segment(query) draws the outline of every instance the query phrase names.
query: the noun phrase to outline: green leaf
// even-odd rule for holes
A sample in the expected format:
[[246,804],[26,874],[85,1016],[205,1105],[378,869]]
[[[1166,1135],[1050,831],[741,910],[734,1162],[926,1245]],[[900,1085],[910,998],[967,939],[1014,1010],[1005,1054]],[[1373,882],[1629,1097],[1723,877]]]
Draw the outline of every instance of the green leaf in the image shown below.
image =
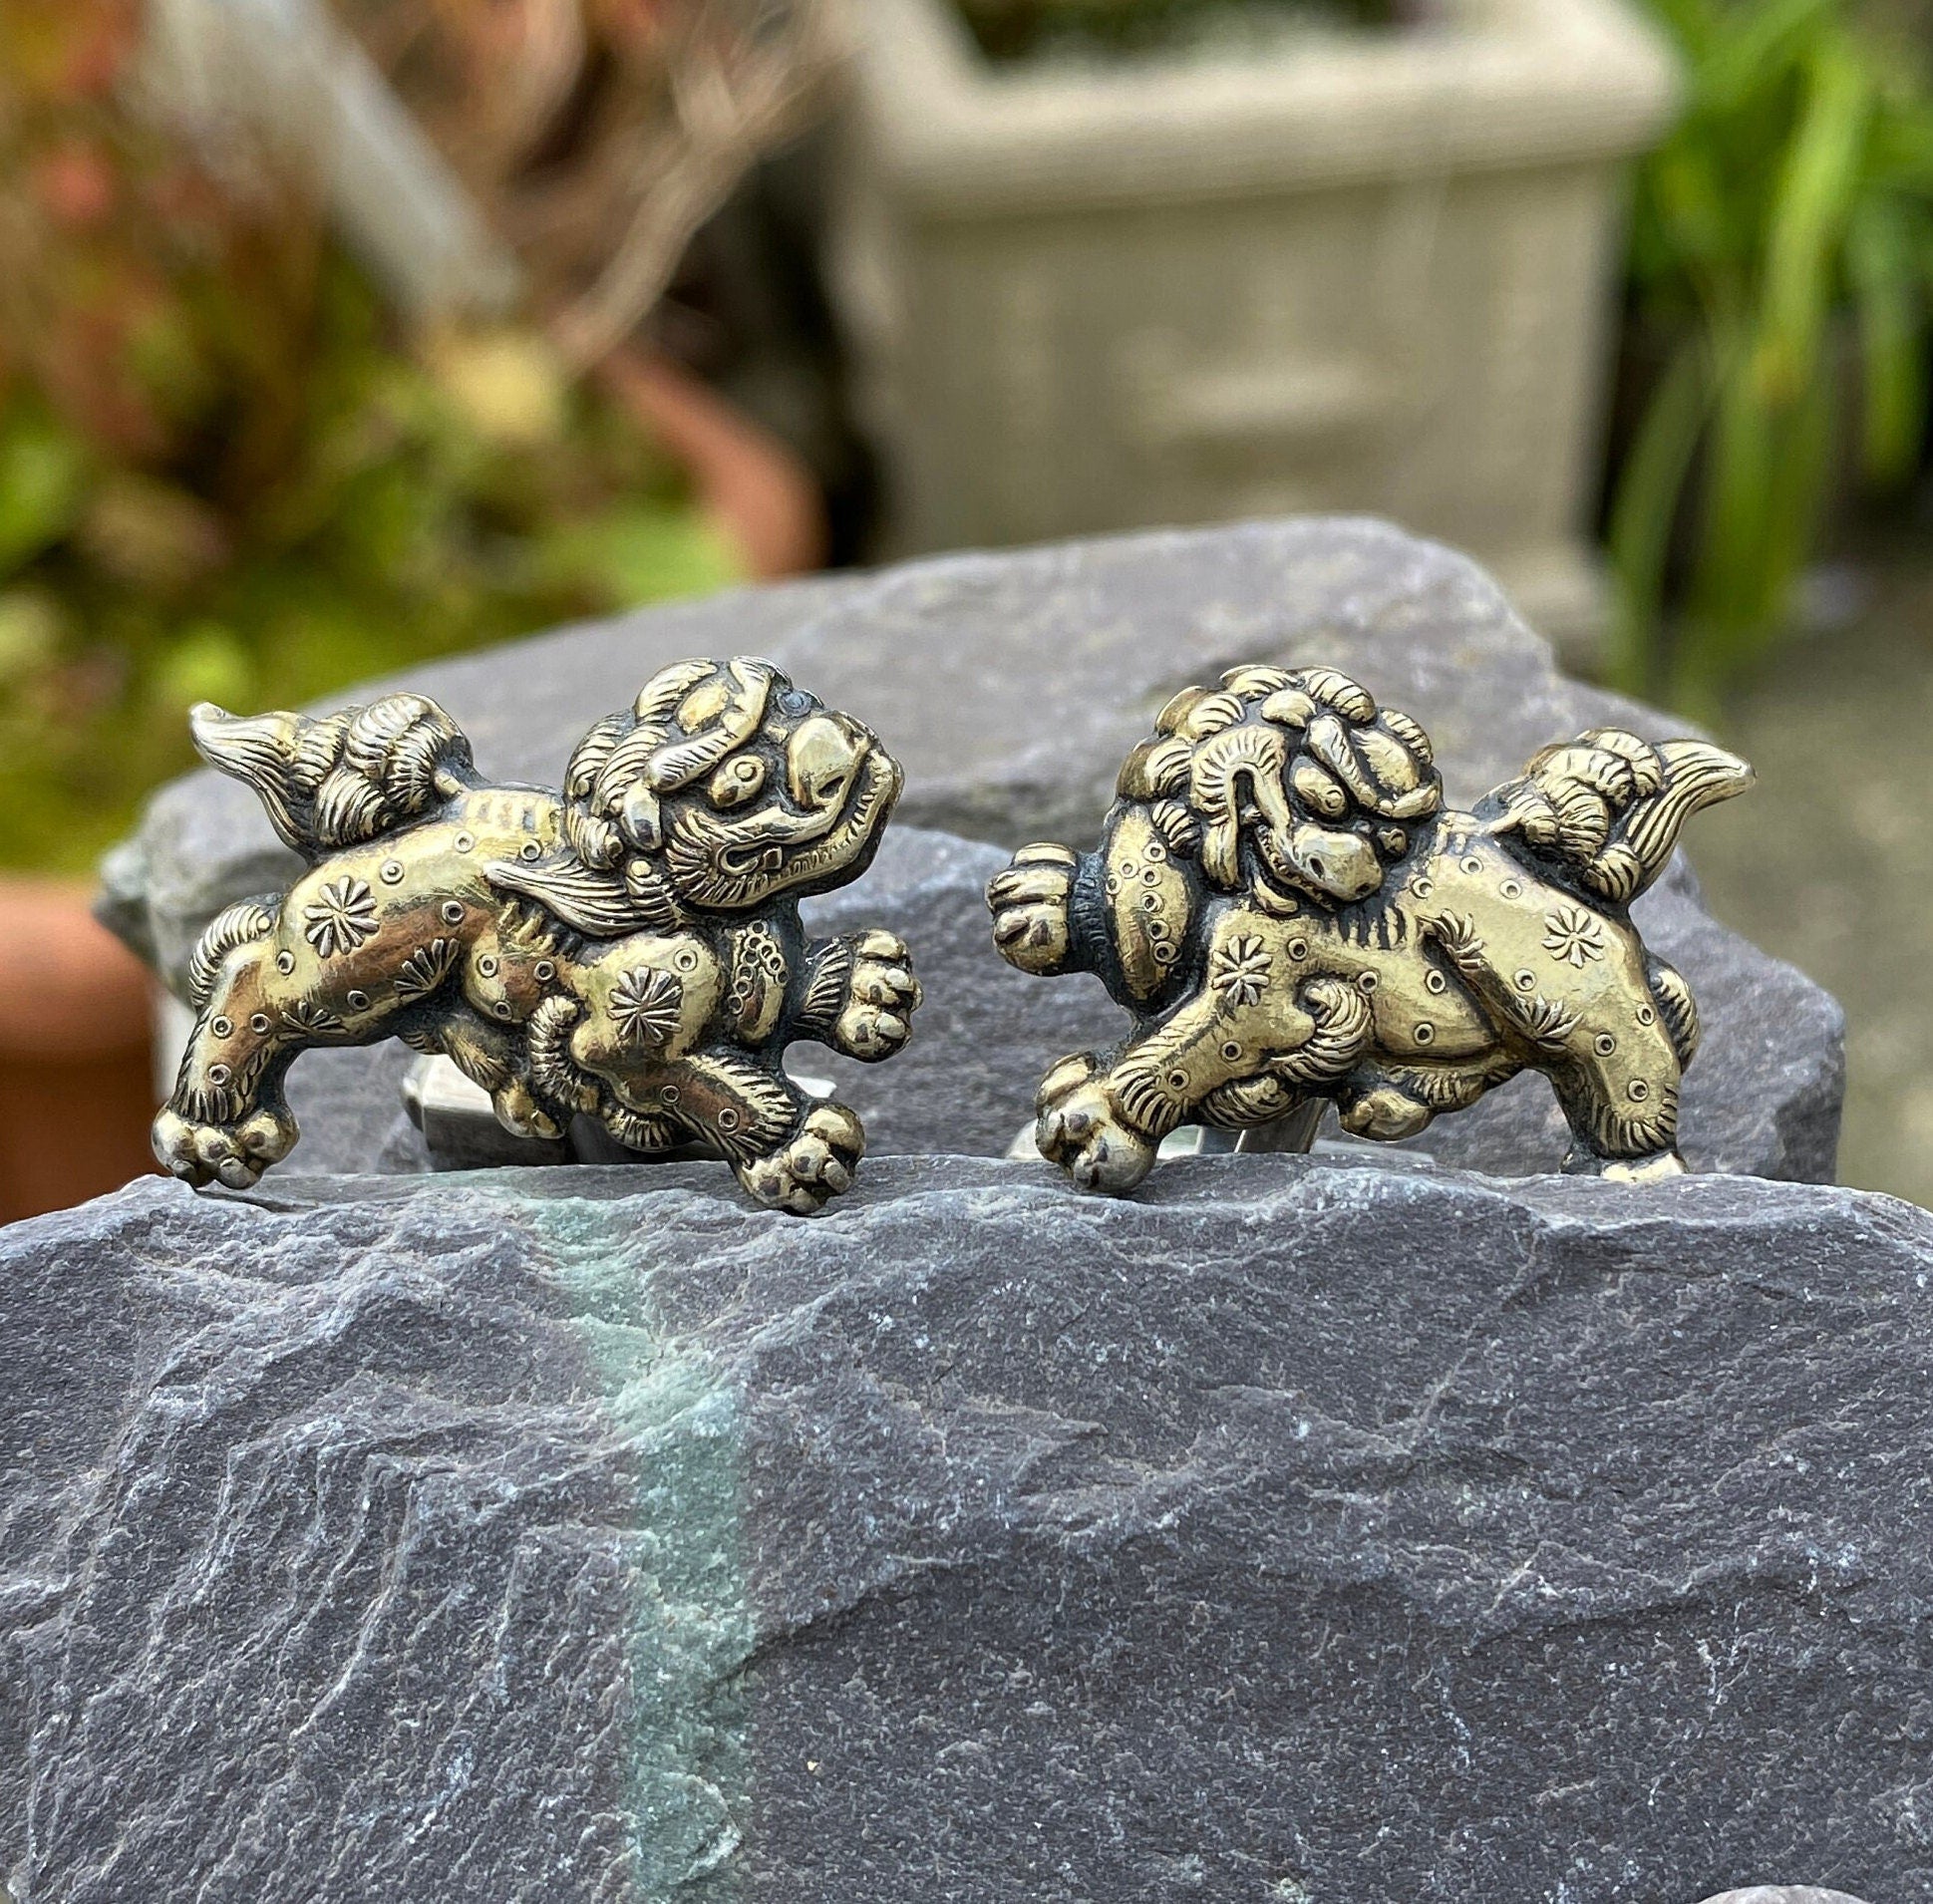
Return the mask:
[[1870,75],[1843,47],[1821,48],[1811,64],[1803,116],[1781,171],[1767,243],[1765,301],[1754,369],[1765,401],[1772,407],[1795,400],[1811,381],[1835,287],[1835,261],[1858,194],[1864,134],[1874,98]]
[[1925,97],[1916,92],[1908,99],[1889,98],[1873,128],[1868,158],[1868,173],[1874,188],[1913,194],[1923,200],[1933,193],[1933,111]]
[[163,654],[156,671],[152,690],[158,706],[177,715],[204,699],[231,708],[247,708],[255,701],[256,669],[243,643],[233,631],[217,623],[205,622],[188,627]]
[[1731,376],[1721,391],[1713,443],[1704,540],[1672,676],[1676,704],[1704,708],[1779,631],[1788,617],[1791,587],[1811,548],[1830,462],[1833,381],[1829,364],[1821,360],[1797,402],[1775,408],[1765,404],[1750,373]]
[[1716,0],[1650,0],[1650,9],[1695,63],[1701,63],[1709,57],[1712,47],[1725,30],[1725,8]]
[[1710,153],[1688,144],[1659,153],[1648,177],[1649,191],[1665,241],[1664,250],[1671,269],[1694,276],[1723,269],[1739,252],[1737,225]]
[[1734,670],[1780,631],[1789,618],[1791,590],[1816,541],[1819,515],[1832,470],[1837,381],[1834,365],[1829,356],[1821,359],[1816,374],[1783,426],[1780,455],[1773,470],[1765,512],[1767,547],[1761,613],[1742,629],[1743,641],[1733,651]]
[[1835,25],[1841,0],[1769,0],[1768,4],[1731,5],[1724,8],[1722,24],[1707,46],[1697,79],[1700,104],[1707,112],[1734,112],[1754,93],[1773,82],[1804,50],[1808,41],[1817,38],[1820,27]]
[[63,621],[57,604],[45,591],[29,586],[0,591],[0,692],[14,687],[53,665],[59,653]]
[[624,504],[588,521],[548,535],[538,553],[540,571],[554,580],[575,582],[589,588],[607,607],[616,608],[710,592],[743,578],[743,564],[719,532],[693,510],[648,504]]
[[1873,481],[1893,484],[1910,474],[1916,462],[1927,413],[1922,341],[1925,317],[1919,270],[1908,220],[1895,200],[1875,196],[1856,207],[1847,229],[1846,267],[1859,327],[1862,395],[1862,449],[1865,472]]
[[1831,430],[1841,312],[1856,321],[1862,381],[1861,437],[1866,471],[1885,480],[1915,469],[1933,402],[1926,353],[1933,316],[1933,101],[1920,48],[1890,40],[1852,0],[1647,0],[1692,61],[1691,108],[1664,146],[1641,165],[1629,271],[1635,309],[1650,328],[1704,347],[1707,405],[1695,426],[1682,392],[1659,395],[1615,482],[1610,538],[1622,599],[1618,670],[1627,683],[1657,676],[1669,601],[1664,548],[1674,519],[1684,534],[1687,494],[1697,495],[1693,559],[1665,670],[1673,697],[1706,700],[1764,650],[1787,614],[1793,579],[1813,548],[1823,487],[1834,467]]
[[0,576],[9,575],[66,534],[78,518],[86,491],[87,456],[79,440],[53,424],[18,412],[0,437]]
[[1673,659],[1674,679],[1681,683],[1708,683],[1723,675],[1726,656],[1738,642],[1738,625],[1754,623],[1767,612],[1769,589],[1767,534],[1771,488],[1781,448],[1774,411],[1765,402],[1750,358],[1735,357],[1720,378],[1706,468],[1699,550],[1689,591],[1685,621]]
[[1666,563],[1694,457],[1711,411],[1711,368],[1703,337],[1693,334],[1681,342],[1649,404],[1618,480],[1609,527],[1609,547],[1617,597],[1610,670],[1615,685],[1637,695],[1655,690],[1663,669],[1660,642]]

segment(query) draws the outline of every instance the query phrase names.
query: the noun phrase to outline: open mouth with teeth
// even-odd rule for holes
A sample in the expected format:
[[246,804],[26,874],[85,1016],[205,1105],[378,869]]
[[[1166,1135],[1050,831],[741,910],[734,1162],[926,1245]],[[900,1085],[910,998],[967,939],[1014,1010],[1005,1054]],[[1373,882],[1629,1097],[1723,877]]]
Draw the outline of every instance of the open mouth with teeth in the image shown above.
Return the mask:
[[1383,879],[1383,866],[1372,842],[1358,834],[1302,819],[1282,828],[1259,823],[1252,832],[1263,876],[1279,888],[1352,904],[1376,891]]
[[678,891],[689,903],[730,910],[753,907],[779,891],[810,892],[858,875],[869,858],[903,783],[900,771],[865,730],[841,716],[817,711],[801,723],[784,744],[783,793],[761,809],[739,814],[693,803],[672,816],[665,857]]

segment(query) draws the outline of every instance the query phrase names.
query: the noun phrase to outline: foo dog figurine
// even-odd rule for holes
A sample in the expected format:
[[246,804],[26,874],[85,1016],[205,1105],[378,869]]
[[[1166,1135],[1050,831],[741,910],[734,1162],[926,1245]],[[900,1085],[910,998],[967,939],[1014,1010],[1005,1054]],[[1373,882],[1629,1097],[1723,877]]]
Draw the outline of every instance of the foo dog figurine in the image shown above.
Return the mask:
[[189,966],[197,1020],[170,1100],[154,1122],[154,1150],[167,1169],[190,1182],[248,1186],[297,1141],[281,1087],[290,1062],[308,1046],[359,1046],[396,1036],[423,1053],[443,1053],[491,1097],[498,1120],[517,1134],[556,1136],[574,1114],[596,1118],[620,1143],[647,1154],[698,1140],[730,1160],[747,1191],[773,1207],[809,1214],[846,1186],[864,1145],[858,1117],[837,1103],[811,1104],[780,1069],[788,1041],[812,1038],[858,1060],[885,1060],[903,1046],[920,993],[904,943],[884,930],[807,943],[797,902],[859,877],[871,860],[903,779],[869,731],[798,689],[769,662],[688,660],[658,672],[628,711],[600,720],[571,756],[562,793],[482,784],[466,737],[436,703],[406,692],[320,720],[279,712],[240,720],[204,704],[190,717],[199,752],[257,793],[279,836],[312,863],[286,894],[233,904],[204,931]]
[[1184,1120],[1242,1129],[1333,1103],[1350,1133],[1393,1141],[1413,1134],[1529,1067],[1550,1078],[1575,1139],[1565,1168],[1641,1180],[1684,1170],[1676,1145],[1680,1078],[1699,1041],[1698,1013],[1684,979],[1642,945],[1627,907],[1664,869],[1686,816],[1751,785],[1750,767],[1722,749],[1689,739],[1655,745],[1611,727],[1547,749],[1470,812],[1447,810],[1425,731],[1335,670],[1249,666],[1175,696],[1125,764],[1100,852],[1029,845],[988,886],[996,943],[1009,962],[1030,973],[1094,972],[1136,1022],[1124,1050],[1061,1060],[1039,1087],[1037,1143],[1084,1188],[1127,1192],[1147,1174],[1162,1138]]

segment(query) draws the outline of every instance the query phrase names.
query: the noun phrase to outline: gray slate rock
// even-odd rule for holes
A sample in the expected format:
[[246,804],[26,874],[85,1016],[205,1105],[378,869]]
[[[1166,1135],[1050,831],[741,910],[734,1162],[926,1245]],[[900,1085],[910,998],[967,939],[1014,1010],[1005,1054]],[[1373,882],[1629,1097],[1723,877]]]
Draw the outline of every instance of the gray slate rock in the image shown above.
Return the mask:
[[[366,1172],[384,1174],[415,1173],[439,1166],[404,1111],[404,1082],[418,1055],[396,1040],[372,1048],[308,1052],[291,1068],[286,1089],[302,1134],[293,1169],[305,1173]],[[544,1154],[540,1146],[531,1146],[532,1163]]]
[[1642,1188],[1560,1177],[1509,1183],[1418,1166],[1245,1156],[1172,1164],[1132,1201],[1076,1199],[1041,1166],[961,1159],[876,1159],[851,1198],[814,1223],[758,1211],[704,1166],[272,1182],[244,1199],[155,1182],[0,1234],[0,1866],[21,1904],[321,1904],[321,1900],[1067,1904],[1366,1904],[1705,1898],[1771,1870],[1814,1875],[1889,1904],[1933,1888],[1933,1557],[1922,1534],[1933,1430],[1933,1215],[1870,1194],[1713,1176]]
[[1760,1886],[1747,1889],[1728,1892],[1719,1897],[1707,1900],[1705,1904],[1861,1904],[1861,1901],[1842,1892],[1806,1887]]
[[[829,1078],[865,1120],[872,1153],[1002,1155],[1030,1116],[1035,1087],[1050,1063],[1072,1050],[1105,1047],[1121,1039],[1127,1020],[1091,976],[1045,981],[1016,972],[993,951],[982,894],[986,879],[1006,861],[1003,849],[919,829],[894,827],[866,880],[806,906],[807,923],[827,934],[881,924],[900,932],[914,948],[926,995],[911,1044],[889,1064],[869,1067],[800,1046],[801,1068]],[[1681,862],[1636,912],[1651,943],[1689,977],[1703,1006],[1706,1043],[1687,1080],[1683,1118],[1687,1156],[1695,1168],[1824,1182],[1832,1178],[1843,1084],[1842,1027],[1838,1008],[1820,988],[1711,920]],[[304,1132],[292,1166],[302,1170],[427,1170],[433,1159],[399,1108],[402,1077],[415,1055],[395,1043],[372,1051],[311,1052],[291,1071],[291,1101]],[[1434,1125],[1415,1145],[1462,1167],[1509,1175],[1559,1168],[1569,1139],[1548,1084],[1525,1075],[1462,1114]]]
[[[1430,727],[1452,798],[1473,797],[1514,773],[1537,747],[1609,718],[1658,736],[1684,724],[1566,680],[1487,575],[1466,558],[1371,519],[1307,518],[1070,542],[1016,553],[947,555],[852,578],[824,578],[662,606],[413,670],[358,695],[406,685],[438,698],[472,735],[478,764],[494,777],[554,786],[577,739],[664,663],[693,654],[762,653],[873,726],[908,771],[901,819],[1014,846],[1036,836],[1086,843],[1096,836],[1123,758],[1172,691],[1242,661],[1334,662]],[[204,771],[164,788],[109,870],[109,922],[157,961],[176,991],[195,936],[222,905],[284,884],[294,864],[245,789]]]

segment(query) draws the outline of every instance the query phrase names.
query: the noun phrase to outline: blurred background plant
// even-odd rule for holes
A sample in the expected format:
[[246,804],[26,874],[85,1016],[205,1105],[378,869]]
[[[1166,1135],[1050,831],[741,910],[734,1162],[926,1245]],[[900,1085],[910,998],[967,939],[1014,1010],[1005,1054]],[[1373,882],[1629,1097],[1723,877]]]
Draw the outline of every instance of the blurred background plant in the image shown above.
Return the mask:
[[1631,317],[1638,345],[1659,360],[1648,399],[1614,483],[1608,533],[1620,600],[1609,665],[1620,686],[1701,714],[1761,661],[1791,615],[1794,584],[1818,545],[1822,511],[1846,465],[1869,489],[1896,488],[1919,470],[1925,434],[1929,293],[1933,293],[1933,94],[1926,81],[1924,23],[1905,7],[1860,9],[1841,0],[1648,0],[1685,55],[1690,97],[1676,129],[1640,168],[1630,259]]
[[525,295],[505,318],[412,312],[339,241],[317,176],[258,124],[188,128],[144,89],[142,0],[9,0],[0,20],[0,863],[79,872],[127,825],[144,791],[189,762],[182,713],[201,697],[247,706],[302,702],[420,658],[485,643],[569,617],[720,585],[740,558],[694,501],[690,476],[639,426],[636,363],[611,386],[578,374],[613,359],[664,286],[687,238],[787,119],[810,74],[796,58],[748,58],[709,0],[684,8],[605,0],[529,0],[491,7],[352,0],[347,19],[382,54],[519,261]]
[[824,0],[335,0],[335,9],[456,173],[491,231],[516,254],[534,306],[574,365],[592,366],[624,343],[663,293],[694,234],[759,159],[797,133],[824,99],[845,43]]

